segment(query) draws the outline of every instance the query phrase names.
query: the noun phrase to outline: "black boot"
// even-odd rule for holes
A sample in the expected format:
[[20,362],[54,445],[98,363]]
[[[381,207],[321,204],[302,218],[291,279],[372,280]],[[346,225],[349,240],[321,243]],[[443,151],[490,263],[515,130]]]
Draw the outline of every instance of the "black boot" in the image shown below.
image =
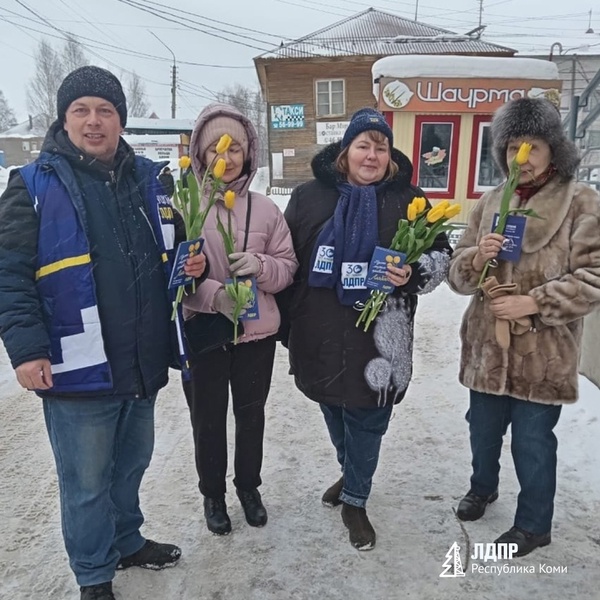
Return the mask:
[[520,557],[528,554],[537,548],[551,544],[551,532],[539,535],[528,532],[517,527],[513,526],[510,530],[501,535],[494,543],[513,544],[517,544],[517,552],[512,556]]
[[131,555],[121,558],[116,567],[117,570],[123,570],[132,567],[139,567],[154,570],[161,570],[175,565],[181,556],[181,549],[177,546],[172,544],[160,543],[147,539],[141,549]]
[[225,498],[223,497],[217,499],[205,497],[204,500],[204,511],[207,527],[213,534],[220,535],[228,535],[231,531],[231,522],[227,512]]
[[366,513],[366,509],[362,507],[356,507],[343,502],[341,514],[344,525],[348,528],[350,543],[357,549],[363,551],[374,549],[376,542],[376,533],[369,520]]
[[343,486],[343,476],[339,480],[326,490],[322,497],[322,502],[324,506],[330,507],[334,507],[338,506],[343,502],[339,499]]
[[246,519],[249,525],[253,527],[263,527],[267,522],[267,512],[262,502],[260,492],[256,489],[249,491],[238,490],[237,489],[237,494],[245,514]]
[[488,496],[480,496],[471,491],[466,494],[459,503],[457,510],[457,515],[460,520],[465,521],[476,521],[484,515],[487,505],[493,503],[498,497],[498,492],[497,490]]
[[88,586],[80,587],[80,600],[116,600],[112,592],[112,582],[107,582],[105,583]]

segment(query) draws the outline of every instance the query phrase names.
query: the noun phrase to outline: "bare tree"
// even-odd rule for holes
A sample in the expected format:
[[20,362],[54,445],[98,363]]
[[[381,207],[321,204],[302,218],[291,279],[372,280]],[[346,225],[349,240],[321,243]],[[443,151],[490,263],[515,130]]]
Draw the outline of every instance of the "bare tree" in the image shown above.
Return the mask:
[[39,115],[45,120],[45,125],[49,127],[56,117],[56,98],[58,89],[63,79],[64,72],[61,58],[48,41],[42,39],[35,54],[35,74],[27,86],[27,103],[30,114]]
[[136,72],[133,72],[128,79],[126,95],[127,99],[128,115],[134,117],[147,117],[149,107],[148,105],[144,83]]
[[62,62],[64,73],[67,74],[80,67],[88,65],[89,61],[84,52],[81,44],[75,36],[69,33],[63,48],[62,57]]
[[0,89],[0,132],[2,132],[13,126],[17,124],[14,112],[10,107],[3,93]]
[[252,122],[256,128],[259,140],[259,166],[264,166],[268,164],[268,146],[266,112],[266,104],[263,99],[260,90],[256,88],[244,86],[240,84],[236,84],[233,86],[228,86],[216,94],[216,99],[221,102],[234,106]]

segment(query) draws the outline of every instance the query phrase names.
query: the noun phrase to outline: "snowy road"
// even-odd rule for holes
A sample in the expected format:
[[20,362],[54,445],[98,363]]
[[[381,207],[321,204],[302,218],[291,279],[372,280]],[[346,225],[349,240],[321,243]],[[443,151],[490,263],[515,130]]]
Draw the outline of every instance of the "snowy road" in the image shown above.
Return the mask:
[[[512,525],[517,485],[506,439],[499,500],[491,506],[483,520],[461,526],[452,509],[468,487],[470,453],[465,420],[466,392],[457,382],[458,323],[466,301],[443,287],[421,301],[417,322],[414,381],[404,402],[397,408],[385,440],[368,510],[379,536],[375,551],[360,554],[350,547],[338,510],[321,507],[320,495],[339,475],[318,406],[300,396],[287,373],[287,356],[280,348],[269,403],[262,491],[270,521],[262,531],[246,526],[229,477],[228,504],[234,530],[226,539],[210,536],[204,524],[194,471],[189,418],[176,374],[159,397],[155,456],[143,484],[142,499],[147,519],[144,532],[152,538],[181,544],[184,554],[179,567],[160,573],[133,570],[116,575],[115,590],[118,600],[300,600],[316,598],[329,600],[466,599],[489,600],[499,598],[600,599],[598,576],[600,569],[600,473],[598,457],[600,446],[600,392],[583,380],[581,402],[564,409],[559,427],[559,482],[552,545],[507,564],[532,568],[536,573],[497,574],[472,572],[472,561],[466,556],[466,543],[488,543]],[[60,533],[56,480],[39,399],[18,389],[4,353],[0,354],[0,472],[3,476],[0,491],[0,599],[5,600],[77,600],[78,592],[67,563]],[[449,547],[456,541],[460,546],[465,578],[439,578]],[[566,567],[566,573],[540,573],[540,565]]]

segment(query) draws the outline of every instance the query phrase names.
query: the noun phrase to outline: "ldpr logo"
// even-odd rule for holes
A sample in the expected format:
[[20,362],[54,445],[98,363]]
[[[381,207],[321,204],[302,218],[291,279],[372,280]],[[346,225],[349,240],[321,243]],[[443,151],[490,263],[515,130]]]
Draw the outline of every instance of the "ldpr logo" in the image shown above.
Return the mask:
[[449,578],[464,577],[466,573],[464,573],[460,556],[460,547],[457,542],[454,542],[446,554],[446,559],[443,564],[444,571],[438,577]]

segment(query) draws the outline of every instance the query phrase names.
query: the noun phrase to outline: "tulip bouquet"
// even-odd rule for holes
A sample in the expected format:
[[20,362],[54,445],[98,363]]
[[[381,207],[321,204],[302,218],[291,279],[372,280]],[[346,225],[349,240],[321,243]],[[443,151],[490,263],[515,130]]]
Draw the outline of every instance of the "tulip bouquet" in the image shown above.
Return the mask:
[[[234,275],[231,282],[225,284],[225,290],[228,295],[234,302],[234,310],[232,315],[234,324],[234,338],[233,343],[237,345],[238,339],[238,323],[243,309],[249,305],[254,303],[254,293],[252,289],[252,281],[246,277],[240,280]],[[223,239],[226,254],[228,257],[235,252],[235,239],[232,228],[232,223],[231,212],[235,205],[236,196],[234,191],[228,190],[223,197],[225,207],[227,210],[227,229],[223,224],[217,211],[217,228]]]
[[[179,158],[180,176],[176,183],[173,199],[173,204],[182,216],[185,226],[187,240],[194,240],[201,235],[207,215],[217,201],[217,195],[223,184],[222,178],[226,169],[226,161],[220,155],[227,151],[232,141],[230,135],[224,134],[217,143],[215,159],[209,164],[199,185],[194,174],[185,175],[185,171],[191,166],[191,160],[187,155]],[[181,302],[185,289],[185,285],[180,285],[177,290],[176,298],[173,304],[172,320],[176,319],[177,307]],[[208,189],[208,201],[203,209],[201,205],[202,198],[206,195]],[[192,281],[192,289],[195,293],[195,281]]]
[[[442,201],[432,208],[427,208],[427,203],[425,197],[415,197],[407,209],[407,218],[399,220],[397,231],[390,245],[390,249],[405,255],[404,264],[411,264],[417,262],[421,255],[432,246],[436,238],[440,233],[448,231],[455,227],[447,222],[462,210],[459,204],[451,204],[447,201]],[[356,324],[358,328],[362,323],[365,333],[384,306],[388,293],[380,290],[373,290],[369,298],[362,309]]]
[[[510,201],[518,185],[521,173],[520,167],[528,161],[532,147],[530,143],[522,142],[517,153],[511,162],[507,179],[502,196],[497,225],[492,232],[502,235],[504,234],[507,222],[510,215],[519,215],[541,218],[533,209],[520,208],[510,209]],[[491,259],[486,262],[479,279],[477,287],[481,287],[486,278],[487,274],[489,268],[497,266],[497,260]]]

